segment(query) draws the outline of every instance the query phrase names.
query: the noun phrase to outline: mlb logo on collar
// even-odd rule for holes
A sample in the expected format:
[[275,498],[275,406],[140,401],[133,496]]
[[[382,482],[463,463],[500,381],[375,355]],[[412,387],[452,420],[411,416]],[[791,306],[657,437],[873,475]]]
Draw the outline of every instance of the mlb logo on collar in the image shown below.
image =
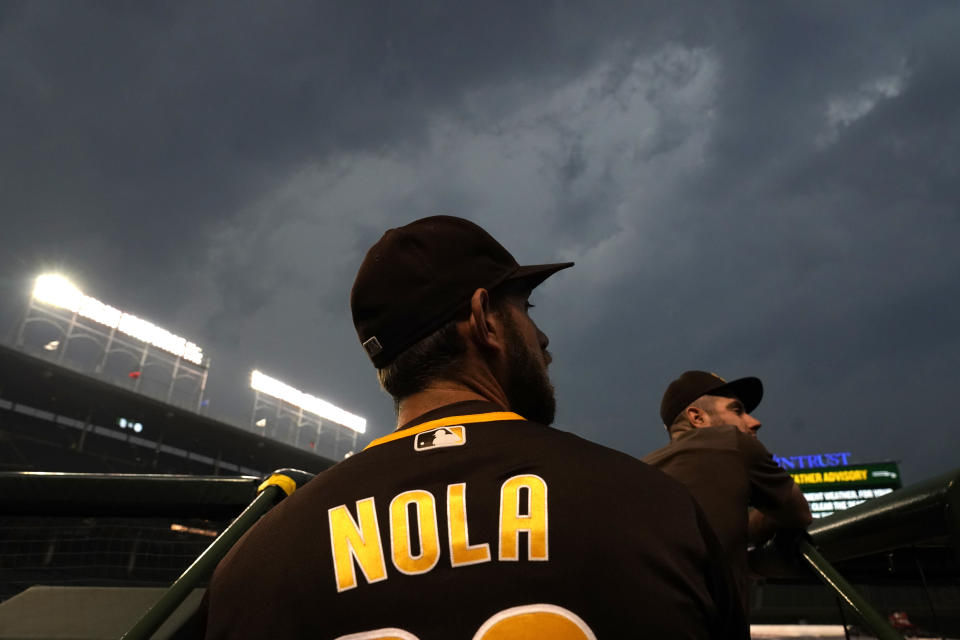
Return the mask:
[[414,438],[414,449],[417,451],[422,451],[445,447],[460,446],[466,443],[465,431],[465,427],[461,425],[457,426],[452,426],[442,427],[420,433]]

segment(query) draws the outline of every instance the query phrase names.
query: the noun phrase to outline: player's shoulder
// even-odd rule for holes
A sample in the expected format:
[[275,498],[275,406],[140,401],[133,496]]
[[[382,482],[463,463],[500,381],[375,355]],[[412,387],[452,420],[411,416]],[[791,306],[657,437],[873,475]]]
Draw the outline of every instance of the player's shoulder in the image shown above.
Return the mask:
[[639,460],[628,454],[595,442],[570,431],[552,426],[548,426],[533,422],[525,422],[514,431],[515,437],[519,439],[528,439],[532,441],[540,441],[552,451],[559,452],[577,452],[580,456],[595,458],[608,459],[617,463],[628,465],[638,463],[642,464]]
[[542,436],[549,445],[546,451],[564,461],[563,465],[573,473],[581,473],[594,478],[594,482],[603,481],[628,486],[641,486],[646,490],[652,490],[663,495],[677,493],[680,497],[687,493],[685,488],[659,469],[646,462],[626,453],[595,442],[574,433],[551,427],[541,427],[546,430]]
[[734,435],[737,446],[744,454],[752,458],[764,458],[772,456],[769,451],[757,436],[744,433],[733,427],[730,428],[735,432]]
[[443,447],[428,451],[418,451],[416,435],[386,440],[382,445],[369,447],[359,454],[342,461],[320,474],[302,490],[293,496],[303,499],[328,484],[362,486],[381,478],[384,467],[400,471],[405,457],[426,454],[462,453],[461,463],[477,459],[500,460],[503,464],[528,463],[541,470],[593,478],[592,482],[639,482],[645,486],[670,485],[670,480],[663,473],[629,454],[595,442],[565,429],[525,420],[501,420],[453,426],[465,446]]
[[696,431],[711,432],[706,434],[711,440],[713,446],[718,449],[725,448],[736,451],[748,468],[772,460],[772,456],[757,436],[743,432],[733,425],[721,425]]
[[651,464],[676,455],[686,453],[694,453],[706,451],[737,451],[742,448],[740,440],[741,433],[733,425],[720,425],[707,428],[692,428],[678,434],[666,445],[644,456],[643,460]]

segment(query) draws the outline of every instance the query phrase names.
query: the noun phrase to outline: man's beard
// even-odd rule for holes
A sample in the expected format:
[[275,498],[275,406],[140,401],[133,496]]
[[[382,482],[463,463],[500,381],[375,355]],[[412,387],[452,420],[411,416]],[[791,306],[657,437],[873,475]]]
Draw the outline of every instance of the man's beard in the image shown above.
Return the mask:
[[554,388],[547,373],[546,367],[526,345],[512,319],[507,319],[505,332],[508,361],[508,378],[504,388],[510,410],[519,414],[528,420],[546,425],[551,425],[555,417],[556,404],[554,394]]

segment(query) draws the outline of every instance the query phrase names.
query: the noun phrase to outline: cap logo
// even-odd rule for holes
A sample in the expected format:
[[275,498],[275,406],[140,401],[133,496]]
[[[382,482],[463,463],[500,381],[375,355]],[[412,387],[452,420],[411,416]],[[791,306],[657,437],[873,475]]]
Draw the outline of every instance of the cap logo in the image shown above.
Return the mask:
[[371,359],[381,352],[383,348],[376,336],[375,336],[368,339],[361,344]]
[[414,447],[415,451],[422,451],[444,447],[460,446],[465,444],[465,427],[461,425],[455,426],[443,427],[417,434],[414,440]]

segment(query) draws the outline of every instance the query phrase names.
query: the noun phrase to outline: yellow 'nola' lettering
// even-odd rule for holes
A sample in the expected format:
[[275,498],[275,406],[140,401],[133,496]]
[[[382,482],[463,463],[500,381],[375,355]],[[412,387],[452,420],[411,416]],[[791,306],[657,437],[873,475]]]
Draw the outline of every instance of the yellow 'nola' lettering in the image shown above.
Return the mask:
[[[440,551],[435,502],[432,494],[422,490],[402,492],[392,500],[390,506],[390,521],[392,557],[394,566],[404,574],[413,575],[429,572],[438,562]],[[416,505],[416,512],[419,554],[412,555],[408,509],[411,504]]]
[[[504,561],[515,561],[519,559],[519,532],[527,532],[528,547],[527,552],[528,560],[548,560],[548,528],[547,485],[543,479],[535,475],[518,475],[507,480],[501,487],[499,560]],[[521,515],[521,489],[527,489],[526,513]]]
[[[338,592],[355,588],[358,583],[356,572],[357,565],[369,584],[388,578],[374,498],[370,497],[356,501],[356,521],[345,504],[328,509],[328,520],[334,573]],[[532,561],[548,561],[548,521],[547,484],[541,477],[529,474],[510,477],[501,485],[499,520],[499,561],[519,561],[520,533],[527,533],[527,558]],[[388,510],[391,559],[395,568],[403,574],[416,575],[429,572],[438,564],[440,553],[438,517],[434,495],[424,490],[410,490],[398,494],[391,502]],[[492,556],[489,543],[470,544],[465,483],[448,485],[446,510],[450,567],[458,567],[491,561]]]
[[375,507],[374,499],[370,497],[356,502],[359,525],[344,505],[328,509],[328,519],[334,568],[338,592],[354,588],[357,584],[353,560],[356,560],[368,583],[372,583],[387,579],[386,570]]
[[448,531],[451,566],[455,567],[491,561],[489,545],[485,543],[470,546],[465,499],[466,483],[448,485],[447,492],[447,507]]

